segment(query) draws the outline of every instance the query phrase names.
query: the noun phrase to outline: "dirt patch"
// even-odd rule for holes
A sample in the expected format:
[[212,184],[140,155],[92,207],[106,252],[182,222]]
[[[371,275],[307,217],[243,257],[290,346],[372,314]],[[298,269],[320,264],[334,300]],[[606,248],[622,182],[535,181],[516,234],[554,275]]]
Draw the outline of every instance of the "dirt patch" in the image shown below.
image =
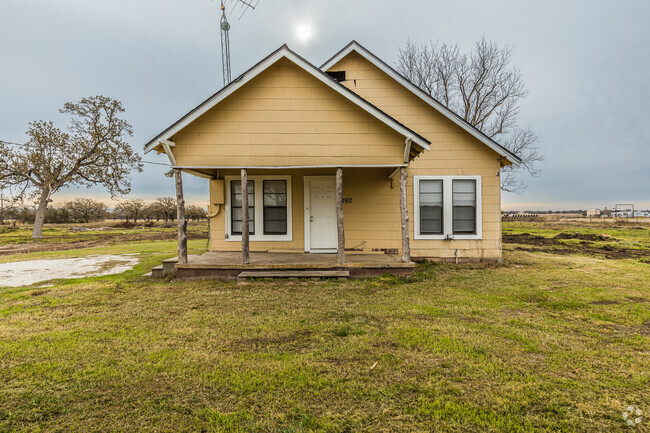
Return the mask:
[[551,245],[555,242],[552,238],[548,238],[543,236],[535,235],[528,233],[522,233],[520,234],[503,234],[502,239],[503,243],[527,244],[534,245]]
[[[102,233],[100,239],[72,241],[57,243],[41,243],[37,242],[20,244],[15,244],[0,246],[0,255],[24,254],[29,253],[47,251],[59,251],[97,247],[102,247],[117,244],[140,241],[171,240],[177,240],[177,232],[151,231],[136,233]],[[188,232],[188,239],[207,239],[207,234]]]
[[609,235],[601,235],[581,233],[576,232],[572,233],[562,232],[552,238],[561,240],[568,239],[576,239],[586,241],[615,241],[617,240]]
[[632,302],[637,303],[646,303],[650,302],[650,300],[646,298],[634,296],[628,296],[627,299]]
[[[503,234],[503,243],[531,245],[534,247],[516,247],[515,250],[530,252],[539,252],[550,253],[560,255],[567,255],[582,254],[603,257],[609,259],[621,259],[638,258],[642,259],[650,256],[650,250],[646,249],[636,249],[620,247],[616,245],[609,244],[601,245],[594,245],[592,241],[616,241],[616,239],[601,235],[562,232],[552,238],[527,233],[517,234]],[[563,242],[572,239],[582,240],[579,244]]]
[[640,330],[639,330],[642,335],[650,336],[650,321],[646,321],[640,326]]
[[616,305],[620,304],[620,301],[612,300],[601,300],[599,301],[595,301],[589,303],[592,305]]
[[259,347],[289,344],[308,338],[315,332],[311,330],[303,330],[301,331],[297,331],[289,334],[276,336],[269,336],[246,339],[244,339],[233,342],[233,346],[238,346]]

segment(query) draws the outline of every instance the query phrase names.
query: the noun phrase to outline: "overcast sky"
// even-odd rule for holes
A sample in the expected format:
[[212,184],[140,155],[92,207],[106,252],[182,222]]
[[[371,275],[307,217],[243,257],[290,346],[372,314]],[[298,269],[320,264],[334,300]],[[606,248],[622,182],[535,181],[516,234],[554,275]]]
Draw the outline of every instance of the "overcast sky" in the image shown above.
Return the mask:
[[[317,66],[354,38],[392,65],[398,50],[409,39],[419,44],[432,40],[458,44],[467,51],[483,35],[501,45],[513,46],[512,63],[520,69],[531,92],[522,104],[521,122],[539,134],[541,150],[546,156],[541,177],[525,179],[530,187],[519,195],[503,194],[504,209],[558,209],[612,206],[618,203],[634,203],[639,207],[650,207],[650,24],[650,1],[641,0],[530,1],[526,0],[422,1],[337,0],[260,0],[259,6],[239,20],[240,8],[230,16],[233,78],[285,42]],[[24,142],[29,120],[53,120],[63,127],[66,121],[56,111],[65,102],[100,93],[122,101],[135,131],[130,143],[141,152],[143,144],[222,86],[217,2],[201,0],[2,0],[0,11],[0,140]],[[173,182],[162,175],[166,169],[148,164],[142,174],[134,175],[132,196],[148,199],[173,194]],[[186,193],[190,202],[201,204],[207,201],[207,183],[186,175]],[[89,192],[97,198],[108,199],[108,195],[97,187],[90,191],[64,190],[55,196],[55,202]],[[302,43],[295,33],[300,24],[312,27],[313,37]],[[144,159],[166,163],[165,157],[148,154]]]

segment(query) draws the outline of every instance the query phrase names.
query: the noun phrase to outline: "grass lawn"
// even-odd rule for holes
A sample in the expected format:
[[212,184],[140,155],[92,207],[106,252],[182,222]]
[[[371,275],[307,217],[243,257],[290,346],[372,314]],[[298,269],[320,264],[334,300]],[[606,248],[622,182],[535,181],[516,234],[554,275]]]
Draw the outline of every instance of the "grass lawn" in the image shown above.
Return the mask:
[[[50,287],[0,288],[0,431],[108,432],[117,431],[259,432],[572,431],[647,431],[650,424],[650,251],[650,225],[514,223],[504,223],[504,265],[422,264],[412,279],[383,278],[328,282],[298,281],[235,283],[154,280],[141,276],[162,259],[176,255],[174,241],[133,241],[68,251],[44,251],[0,256],[1,262],[48,257],[67,257],[91,254],[140,253],[141,265],[121,275],[61,281]],[[639,427],[627,428],[620,414],[629,405],[639,406],[647,416]],[[205,240],[190,240],[190,253],[205,249]]]

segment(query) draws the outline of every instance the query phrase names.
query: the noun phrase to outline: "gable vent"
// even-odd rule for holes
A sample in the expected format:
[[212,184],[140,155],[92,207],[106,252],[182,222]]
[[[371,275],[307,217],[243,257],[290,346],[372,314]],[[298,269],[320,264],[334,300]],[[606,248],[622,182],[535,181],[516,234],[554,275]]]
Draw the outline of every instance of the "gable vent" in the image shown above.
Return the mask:
[[327,74],[335,80],[341,82],[346,80],[346,72],[344,71],[328,71]]

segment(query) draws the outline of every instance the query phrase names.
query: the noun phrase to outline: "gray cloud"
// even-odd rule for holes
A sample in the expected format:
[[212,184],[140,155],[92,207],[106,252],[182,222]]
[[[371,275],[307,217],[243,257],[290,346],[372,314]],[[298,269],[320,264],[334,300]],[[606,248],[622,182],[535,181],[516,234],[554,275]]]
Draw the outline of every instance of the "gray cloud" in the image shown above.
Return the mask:
[[[650,3],[635,0],[563,1],[423,1],[261,0],[258,9],[238,20],[239,13],[230,17],[233,75],[237,75],[284,42],[317,65],[354,38],[392,64],[398,48],[409,39],[419,43],[433,39],[458,44],[468,50],[482,34],[498,43],[513,46],[513,63],[522,70],[531,93],[522,106],[521,119],[538,133],[546,159],[541,177],[528,179],[529,189],[521,195],[504,195],[504,208],[554,208],[604,206],[626,201],[650,208],[650,122],[646,121],[650,111],[650,51],[646,46],[650,36]],[[22,141],[29,121],[40,119],[64,120],[55,112],[65,101],[100,93],[123,100],[135,132],[132,143],[137,148],[221,86],[217,1],[91,0],[4,0],[0,17],[0,36],[3,65],[0,69],[0,139]],[[134,176],[132,195],[151,198],[174,193],[171,181],[161,175],[165,168],[148,165],[144,173]],[[188,178],[187,189],[191,202],[207,201],[206,182]],[[302,45],[294,35],[296,25],[311,22],[315,32],[312,40]],[[80,193],[74,190],[61,192],[60,197]],[[95,195],[107,197],[100,189],[91,189]],[[166,161],[148,154],[147,160]]]

